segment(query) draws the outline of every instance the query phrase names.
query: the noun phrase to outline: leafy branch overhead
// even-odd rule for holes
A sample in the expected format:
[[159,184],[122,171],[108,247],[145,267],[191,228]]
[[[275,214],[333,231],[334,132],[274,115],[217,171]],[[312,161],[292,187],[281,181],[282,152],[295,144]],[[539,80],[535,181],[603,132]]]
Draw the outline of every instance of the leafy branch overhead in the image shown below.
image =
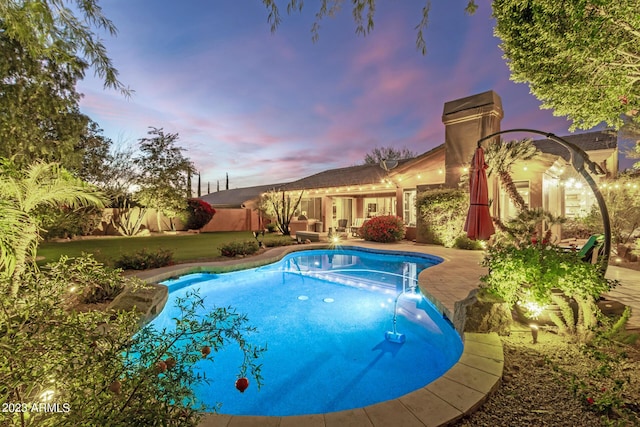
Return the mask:
[[2,19],[0,26],[7,37],[16,41],[34,57],[52,57],[61,56],[82,58],[93,68],[96,75],[103,80],[105,87],[115,89],[126,95],[131,95],[131,90],[118,80],[118,71],[107,54],[105,46],[94,28],[105,31],[112,36],[116,36],[117,30],[111,20],[104,16],[97,0],[24,0],[20,1],[0,0],[0,15]]
[[[376,10],[376,0],[353,0],[351,3],[353,4],[351,12],[356,25],[355,33],[359,35],[365,36],[371,32],[374,28],[374,21]],[[321,21],[325,18],[335,16],[342,8],[344,0],[321,0],[320,4],[315,14],[315,20],[311,28],[312,38],[314,42],[319,39],[320,25]],[[424,33],[428,27],[429,15],[431,4],[431,0],[426,0],[421,10],[420,19],[415,28],[417,32],[416,41],[416,47],[422,54],[426,54],[426,43],[424,37]],[[268,12],[268,22],[271,26],[272,33],[278,28],[282,21],[280,9],[275,0],[262,0]],[[287,15],[296,12],[301,12],[304,5],[304,0],[288,0],[286,7]],[[475,0],[469,0],[465,8],[465,12],[469,14],[474,14],[478,7]]]
[[502,40],[501,47],[510,70],[512,81],[528,83],[532,93],[543,103],[541,108],[552,109],[555,116],[565,116],[573,122],[572,128],[589,129],[604,121],[609,125],[617,128],[623,125],[625,116],[640,124],[640,17],[637,0],[624,0],[604,2],[587,2],[579,0],[564,1],[561,8],[556,0],[536,0],[524,2],[513,0],[494,0],[493,13],[496,20],[495,34]]

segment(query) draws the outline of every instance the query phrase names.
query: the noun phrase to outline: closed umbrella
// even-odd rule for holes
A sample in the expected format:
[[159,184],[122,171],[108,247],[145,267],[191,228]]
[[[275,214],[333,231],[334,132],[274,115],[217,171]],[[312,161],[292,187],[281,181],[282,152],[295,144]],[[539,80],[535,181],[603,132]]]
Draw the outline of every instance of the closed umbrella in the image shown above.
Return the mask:
[[482,147],[478,147],[474,155],[471,163],[470,182],[470,204],[468,213],[464,228],[469,238],[473,240],[488,240],[495,232],[489,209],[488,188],[486,172],[487,165],[484,160],[484,152]]

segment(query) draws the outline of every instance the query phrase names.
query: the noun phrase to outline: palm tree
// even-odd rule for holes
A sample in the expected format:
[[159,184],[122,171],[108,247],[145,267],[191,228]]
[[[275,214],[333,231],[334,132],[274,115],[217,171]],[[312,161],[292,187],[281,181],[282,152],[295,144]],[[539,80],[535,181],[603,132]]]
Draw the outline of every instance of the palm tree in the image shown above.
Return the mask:
[[514,204],[518,211],[522,212],[527,208],[524,200],[518,192],[516,187],[511,177],[511,167],[518,161],[524,161],[533,159],[537,154],[537,149],[530,138],[521,140],[514,140],[506,142],[503,141],[490,143],[485,150],[485,158],[488,166],[487,173],[488,176],[495,172],[498,176],[502,186]]
[[74,177],[66,170],[55,163],[36,162],[23,170],[18,170],[12,160],[0,159],[0,274],[11,282],[11,296],[16,296],[20,286],[20,278],[25,271],[28,264],[35,262],[41,229],[36,214],[37,208],[46,207],[92,205],[103,208],[105,199],[103,195],[82,181]]

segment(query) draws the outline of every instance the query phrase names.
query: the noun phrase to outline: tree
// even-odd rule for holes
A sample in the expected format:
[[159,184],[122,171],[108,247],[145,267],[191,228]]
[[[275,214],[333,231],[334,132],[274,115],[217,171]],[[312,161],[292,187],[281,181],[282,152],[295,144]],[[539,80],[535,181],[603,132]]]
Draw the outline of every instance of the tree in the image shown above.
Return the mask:
[[[162,232],[161,213],[172,219],[186,210],[187,177],[189,173],[194,173],[195,169],[191,161],[183,156],[184,149],[175,145],[179,138],[178,134],[166,133],[162,129],[152,127],[148,133],[152,137],[139,139],[141,155],[134,159],[134,163],[140,171],[138,178],[139,189],[136,195],[136,199],[145,206],[156,210],[158,230]],[[176,227],[171,219],[171,228]]]
[[0,222],[0,275],[11,282],[11,295],[17,295],[21,282],[21,277],[30,263],[35,263],[37,246],[41,238],[41,228],[36,214],[38,209],[44,206],[56,208],[62,204],[69,206],[90,205],[102,207],[104,200],[102,194],[75,177],[56,163],[34,163],[25,170],[20,170],[9,160],[0,160]]
[[[0,58],[0,109],[3,113],[0,117],[0,156],[8,158],[13,156],[15,162],[21,166],[27,165],[36,160],[62,162],[65,167],[80,168],[81,152],[77,146],[81,135],[86,132],[89,121],[88,117],[79,112],[78,103],[80,96],[75,89],[76,82],[81,79],[87,66],[83,61],[54,51],[46,55],[33,55],[16,40],[7,36],[6,32],[0,32],[0,48],[4,54]],[[5,28],[0,22],[0,30]]]
[[404,147],[401,149],[397,149],[393,147],[377,147],[372,149],[370,153],[367,153],[364,159],[365,164],[380,164],[384,161],[388,161],[414,158],[417,154],[413,152]]
[[132,92],[118,80],[118,71],[113,65],[100,38],[92,28],[106,30],[111,36],[115,36],[117,31],[113,23],[104,16],[98,0],[23,0],[19,1],[7,0],[0,0],[0,15],[2,19],[3,33],[11,40],[15,40],[31,57],[62,58],[79,58],[93,69],[97,76],[103,80],[105,87],[113,88],[128,96]]
[[276,221],[276,225],[281,233],[286,236],[290,235],[289,226],[304,194],[304,191],[301,191],[297,199],[293,201],[290,194],[286,193],[284,190],[280,191],[274,189],[262,195],[258,210],[275,219]]
[[[365,36],[373,30],[376,7],[376,0],[353,0],[352,14],[356,25],[356,33]],[[322,0],[315,15],[316,19],[311,29],[312,35],[312,40],[316,41],[319,37],[320,23],[324,18],[333,16],[339,12],[345,0]],[[422,8],[420,21],[416,27],[417,33],[416,42],[416,46],[424,55],[426,52],[426,43],[424,39],[424,33],[427,28],[428,24],[431,1],[425,0],[425,4]],[[261,0],[268,11],[268,21],[271,25],[272,32],[275,31],[281,22],[280,9],[276,3],[276,0]],[[304,4],[304,0],[288,0],[286,10],[288,14],[296,11],[301,12]],[[478,6],[474,0],[468,0],[465,10],[468,14],[473,14],[476,10]]]
[[532,93],[543,103],[541,108],[552,109],[555,116],[565,116],[572,120],[572,129],[588,129],[602,122],[617,128],[623,125],[623,116],[627,116],[640,123],[640,17],[637,0],[603,1],[590,1],[574,0],[562,2],[561,8],[555,0],[493,0],[493,14],[496,19],[495,33],[502,41],[501,46],[511,72],[511,80],[528,84]]
[[490,143],[485,150],[485,155],[487,166],[487,175],[490,176],[494,173],[498,175],[500,182],[517,209],[523,212],[527,207],[525,201],[519,193],[511,177],[511,169],[517,161],[524,161],[533,159],[537,154],[537,149],[530,139],[524,140],[514,140],[506,142],[502,141]]

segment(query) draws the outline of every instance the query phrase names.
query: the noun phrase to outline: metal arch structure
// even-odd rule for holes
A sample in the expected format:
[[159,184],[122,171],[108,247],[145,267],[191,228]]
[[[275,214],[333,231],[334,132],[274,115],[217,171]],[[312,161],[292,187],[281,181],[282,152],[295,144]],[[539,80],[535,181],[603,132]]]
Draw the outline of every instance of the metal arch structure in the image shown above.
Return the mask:
[[604,175],[605,173],[601,167],[589,159],[588,154],[578,146],[554,134],[534,129],[510,129],[493,133],[478,140],[477,145],[481,147],[482,142],[502,134],[511,133],[532,133],[542,135],[562,146],[568,149],[572,166],[585,180],[589,185],[595,196],[599,207],[603,222],[605,239],[604,242],[604,256],[605,260],[603,270],[603,274],[605,273],[608,265],[611,249],[611,235],[610,220],[605,201],[593,178],[589,173],[586,168],[594,175]]

